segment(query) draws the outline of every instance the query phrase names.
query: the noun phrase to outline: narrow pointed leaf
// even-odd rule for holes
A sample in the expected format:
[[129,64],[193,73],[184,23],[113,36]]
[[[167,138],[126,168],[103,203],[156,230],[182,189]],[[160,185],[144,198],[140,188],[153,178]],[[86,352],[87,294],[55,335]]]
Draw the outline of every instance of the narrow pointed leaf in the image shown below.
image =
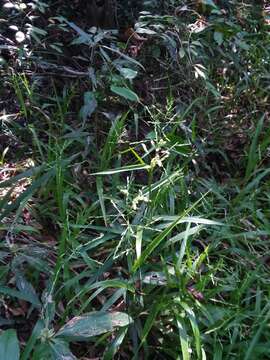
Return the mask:
[[111,86],[111,91],[120,96],[128,100],[132,101],[139,102],[139,98],[137,94],[128,88],[124,87]]

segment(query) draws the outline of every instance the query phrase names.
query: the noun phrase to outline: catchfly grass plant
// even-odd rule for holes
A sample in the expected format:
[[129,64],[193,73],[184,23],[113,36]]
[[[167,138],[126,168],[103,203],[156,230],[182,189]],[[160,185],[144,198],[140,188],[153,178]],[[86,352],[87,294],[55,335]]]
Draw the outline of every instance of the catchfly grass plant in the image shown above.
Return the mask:
[[49,0],[41,2],[4,2],[5,20],[0,42],[0,69],[3,80],[1,107],[0,162],[0,360],[121,359],[215,359],[270,359],[269,334],[269,234],[269,116],[268,112],[269,32],[266,19],[267,9],[255,13],[251,3],[234,0],[229,2],[203,1],[196,3],[167,1],[157,9],[156,2],[148,2],[134,27],[123,34],[94,27],[88,28],[61,1],[53,5],[56,12],[52,17]]

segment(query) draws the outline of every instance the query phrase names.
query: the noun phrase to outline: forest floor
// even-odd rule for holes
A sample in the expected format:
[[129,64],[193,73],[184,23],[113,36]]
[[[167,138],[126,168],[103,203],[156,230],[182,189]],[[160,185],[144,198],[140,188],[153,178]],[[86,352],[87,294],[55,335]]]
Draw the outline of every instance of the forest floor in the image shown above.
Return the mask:
[[99,29],[91,26],[78,0],[68,5],[63,1],[4,1],[0,13],[0,128],[0,360],[148,359],[270,359],[270,251],[270,161],[269,93],[270,83],[270,10],[265,2],[231,0],[219,6],[212,0],[202,0],[202,8],[188,1],[164,1],[162,8],[149,1],[130,25],[126,24],[133,15],[130,7],[119,8],[119,21],[126,20],[120,31]]

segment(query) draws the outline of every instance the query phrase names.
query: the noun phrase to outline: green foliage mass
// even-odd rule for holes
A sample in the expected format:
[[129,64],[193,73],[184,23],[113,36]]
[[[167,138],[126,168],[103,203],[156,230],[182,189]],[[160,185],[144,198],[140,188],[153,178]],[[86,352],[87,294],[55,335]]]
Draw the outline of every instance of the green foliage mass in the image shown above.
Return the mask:
[[91,26],[80,2],[48,1],[5,1],[0,11],[0,70],[2,83],[0,105],[0,360],[121,359],[270,359],[269,308],[269,174],[269,87],[270,57],[269,12],[266,2],[240,1],[150,1],[117,1],[119,29],[103,29]]

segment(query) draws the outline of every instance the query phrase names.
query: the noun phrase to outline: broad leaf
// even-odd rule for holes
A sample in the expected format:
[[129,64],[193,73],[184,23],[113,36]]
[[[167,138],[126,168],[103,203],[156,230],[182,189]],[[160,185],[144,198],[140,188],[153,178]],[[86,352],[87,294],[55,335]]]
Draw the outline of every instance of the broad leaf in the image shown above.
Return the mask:
[[12,330],[7,330],[3,332],[0,336],[0,359],[3,360],[19,360],[20,356],[20,352],[18,339],[15,330],[11,329]]
[[139,98],[137,94],[128,88],[124,87],[119,87],[111,85],[111,91],[120,96],[128,100],[132,101],[139,102]]
[[123,327],[129,325],[133,321],[127,314],[119,312],[115,312],[111,313],[107,312],[99,312],[94,312],[81,316],[75,317],[72,319],[60,329],[56,335],[56,337],[66,338],[71,341],[85,341],[93,337],[104,333],[113,331],[114,328]]
[[223,37],[224,39],[223,34],[224,33],[217,31],[215,31],[214,34],[214,39],[218,45],[221,45],[223,42]]
[[59,339],[56,339],[50,344],[51,348],[52,360],[75,360],[77,359],[72,353],[69,348],[68,343]]
[[18,298],[18,299],[26,301],[30,303],[37,308],[40,308],[40,300],[36,301],[31,294],[30,294],[23,292],[17,290],[6,286],[0,286],[0,294],[6,295],[12,297]]
[[27,297],[32,304],[38,307],[42,305],[41,304],[37,294],[34,288],[31,283],[28,282],[23,275],[17,272],[15,276],[16,280],[16,284],[18,289],[21,293]]

